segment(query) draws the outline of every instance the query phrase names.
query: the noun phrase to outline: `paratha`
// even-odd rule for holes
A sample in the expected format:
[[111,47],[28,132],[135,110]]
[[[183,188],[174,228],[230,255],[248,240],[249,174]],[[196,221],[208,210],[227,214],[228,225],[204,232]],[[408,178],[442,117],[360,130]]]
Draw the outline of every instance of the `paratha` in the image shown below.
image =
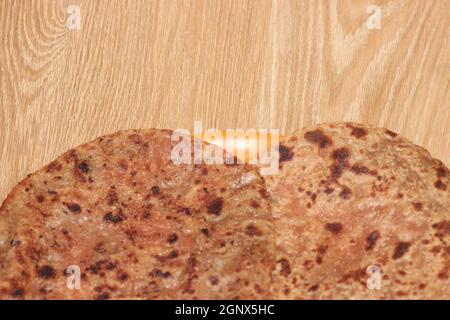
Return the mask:
[[[353,123],[339,123],[319,125],[303,129],[280,141],[280,170],[277,175],[265,177],[265,181],[270,197],[276,233],[277,262],[273,275],[273,296],[282,299],[450,299],[449,269],[450,263],[450,171],[439,161],[432,158],[428,152],[389,130],[364,126]],[[367,280],[372,277],[380,277],[380,287],[368,289]]]
[[[280,170],[277,175],[261,177],[257,168],[247,165],[174,164],[169,157],[175,145],[168,130],[128,130],[105,136],[69,151],[42,169],[24,179],[9,195],[0,209],[0,299],[429,299],[449,299],[450,233],[450,172],[440,161],[432,159],[428,152],[388,130],[351,123],[321,124],[282,138],[279,148]],[[67,288],[68,266],[80,268],[81,286],[80,290]],[[370,276],[380,276],[380,288],[367,288]]]
[[[232,298],[241,299],[266,297],[270,283],[271,267],[274,263],[273,234],[269,204],[260,194],[265,192],[264,182],[255,168],[243,165],[174,164],[169,157],[176,142],[171,140],[171,130],[130,130],[108,135],[69,151],[42,169],[24,179],[9,195],[0,209],[0,299],[209,299]],[[81,289],[67,287],[67,270],[69,266],[79,267],[81,279]]]

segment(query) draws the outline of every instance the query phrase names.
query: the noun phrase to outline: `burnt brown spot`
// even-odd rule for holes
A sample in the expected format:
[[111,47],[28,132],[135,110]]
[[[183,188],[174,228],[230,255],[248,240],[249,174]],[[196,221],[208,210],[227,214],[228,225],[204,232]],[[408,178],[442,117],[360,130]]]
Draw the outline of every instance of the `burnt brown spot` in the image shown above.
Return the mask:
[[21,244],[21,241],[20,240],[16,240],[14,239],[10,241],[10,245],[13,246],[17,246]]
[[250,205],[251,207],[255,208],[255,209],[260,207],[260,206],[259,202],[255,200],[251,200]]
[[104,221],[115,224],[122,222],[124,219],[122,215],[120,214],[115,215],[111,212],[109,212],[104,215]]
[[318,130],[309,131],[304,134],[304,138],[311,143],[317,144],[320,148],[326,148],[332,144],[332,142],[331,138],[324,134],[325,133],[321,130],[317,129]]
[[450,221],[446,220],[445,220],[438,223],[434,223],[432,226],[436,231],[435,236],[439,238],[442,238],[450,234]]
[[313,266],[313,262],[310,260],[306,260],[303,262],[303,266],[304,266],[306,270],[310,270]]
[[100,260],[93,264],[88,267],[87,268],[86,270],[94,274],[99,274],[103,267],[107,262],[107,260],[103,259],[104,260]]
[[260,189],[259,188],[258,192],[261,196],[262,198],[267,199],[271,196],[270,195],[266,189],[264,188]]
[[195,269],[197,265],[197,261],[195,256],[190,256],[187,262],[187,273],[191,274],[195,272]]
[[108,262],[106,262],[106,267],[105,265],[106,270],[112,270],[116,268],[117,265],[118,264],[110,261]]
[[45,201],[45,197],[42,195],[38,195],[36,198],[39,203],[43,203]]
[[365,268],[361,268],[359,269],[353,270],[343,275],[343,276],[339,281],[339,283],[345,283],[351,280],[364,284],[364,288],[366,285],[366,281],[367,273]]
[[109,190],[107,194],[106,200],[108,205],[112,205],[118,201],[118,197],[116,192],[114,191],[116,190]]
[[218,285],[219,282],[219,278],[216,276],[210,276],[209,279],[210,284],[214,286],[217,285]]
[[291,272],[290,264],[288,260],[286,258],[282,258],[278,260],[277,263],[279,263],[281,268],[280,271],[280,275],[287,277]]
[[148,210],[145,210],[142,215],[143,220],[144,219],[146,219],[150,218],[151,214]]
[[323,260],[323,257],[326,253],[328,249],[328,246],[326,245],[321,245],[315,250],[317,251],[316,262],[317,264],[321,264]]
[[361,138],[367,135],[367,133],[368,133],[366,129],[359,127],[352,127],[351,135],[356,137],[357,138]]
[[178,239],[178,238],[177,234],[173,233],[171,234],[170,234],[167,240],[170,244],[171,244],[175,243]]
[[320,245],[317,249],[317,253],[321,255],[324,255],[328,249],[328,246],[324,245]]
[[119,270],[117,275],[117,279],[122,282],[126,281],[129,277],[129,276],[125,271],[121,270]]
[[318,290],[319,286],[320,285],[315,284],[317,285],[314,285],[310,287],[309,287],[308,291],[312,292]]
[[127,171],[128,170],[128,166],[126,160],[122,160],[124,159],[120,160],[118,164],[119,164],[119,168],[124,171]]
[[443,280],[447,280],[448,278],[448,268],[445,268],[439,272],[438,275],[438,279]]
[[222,210],[224,201],[223,202],[223,198],[219,197],[210,202],[207,207],[207,212],[213,214],[219,215]]
[[334,150],[331,156],[334,161],[332,165],[330,167],[331,174],[331,178],[335,180],[339,178],[342,174],[345,169],[349,166],[348,161],[348,160],[350,156],[350,149],[344,147]]
[[47,172],[51,173],[59,171],[62,169],[62,165],[58,162],[56,161],[54,161],[50,163],[47,167]]
[[293,156],[293,152],[292,149],[280,144],[279,147],[279,162],[289,161],[292,160]]
[[336,164],[334,164],[330,167],[331,175],[330,175],[332,179],[338,179],[342,174],[346,166],[344,164],[340,163]]
[[360,175],[361,174],[365,174],[369,173],[369,169],[365,166],[361,164],[355,164],[351,167],[351,171],[356,174]]
[[28,246],[26,249],[26,253],[29,258],[34,261],[37,262],[41,259],[42,254],[42,250],[34,246]]
[[392,256],[393,259],[398,259],[400,258],[408,251],[411,244],[412,243],[406,242],[399,242],[396,247]]
[[326,194],[331,194],[334,190],[334,189],[330,187],[326,187],[324,191]]
[[367,238],[366,242],[366,246],[365,249],[367,250],[371,250],[375,247],[376,243],[380,236],[380,235],[378,231],[372,231]]
[[350,156],[350,151],[348,148],[342,147],[343,148],[339,148],[333,151],[332,156],[332,158],[338,162],[346,162]]
[[406,272],[402,270],[400,270],[399,269],[398,274],[403,277],[404,276],[406,276]]
[[247,226],[246,229],[245,233],[249,236],[261,236],[263,234],[261,230],[260,230],[255,226],[252,224],[251,224]]
[[133,242],[138,233],[136,229],[132,228],[125,230],[126,237]]
[[46,265],[39,268],[38,267],[37,273],[40,278],[49,279],[54,278],[56,273],[54,268],[48,265]]
[[436,174],[438,178],[441,178],[446,176],[447,175],[447,171],[442,163],[436,170]]
[[392,137],[396,137],[398,135],[396,133],[391,131],[392,130],[385,130],[386,134]]
[[94,250],[94,251],[99,253],[101,254],[105,254],[107,251],[106,247],[104,242],[99,242],[95,245]]
[[171,276],[171,273],[167,271],[165,271],[165,272],[160,269],[155,268],[148,274],[152,277],[161,278],[167,278]]
[[423,207],[423,204],[420,202],[413,202],[412,204],[414,208],[414,210],[419,211],[421,211]]
[[131,141],[137,145],[139,145],[143,143],[143,138],[138,134],[130,134],[128,137]]
[[208,228],[203,228],[200,230],[203,235],[208,236],[209,236],[209,232]]
[[340,197],[344,199],[349,199],[352,193],[352,192],[348,187],[344,186],[339,194]]
[[178,209],[178,212],[182,213],[189,216],[190,215],[192,214],[191,210],[192,209],[186,207]]
[[157,186],[153,186],[151,189],[151,191],[153,195],[157,195],[161,194],[161,191],[159,187]]
[[79,205],[75,203],[72,203],[67,205],[68,209],[73,213],[79,213],[81,212],[81,208],[80,205]]
[[78,169],[84,173],[88,173],[90,169],[88,164],[86,160],[82,161],[78,166]]
[[444,191],[447,189],[446,183],[445,185],[441,180],[437,180],[434,185],[436,188]]
[[335,222],[333,223],[328,223],[324,225],[325,229],[330,232],[336,235],[340,233],[342,231],[343,227],[341,223]]
[[171,259],[176,258],[179,256],[179,252],[176,250],[172,250],[167,256],[167,258]]

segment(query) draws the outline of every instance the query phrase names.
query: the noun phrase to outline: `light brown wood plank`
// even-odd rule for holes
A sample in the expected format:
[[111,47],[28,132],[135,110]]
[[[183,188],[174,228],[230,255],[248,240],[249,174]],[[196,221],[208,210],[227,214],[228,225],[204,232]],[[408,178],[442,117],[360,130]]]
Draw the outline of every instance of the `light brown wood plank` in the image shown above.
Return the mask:
[[[0,200],[4,199],[13,186],[28,173],[33,172],[65,151],[98,136],[126,128],[193,128],[194,120],[202,120],[204,128],[280,128],[285,134],[312,123],[349,120],[383,126],[400,133],[423,147],[450,167],[450,0],[332,1],[270,1],[266,0],[240,1],[187,0],[183,1],[87,1],[5,1],[0,2],[0,177]],[[377,4],[381,9],[381,30],[369,30],[366,25],[369,15],[366,11],[369,4]],[[66,24],[69,4],[80,5],[81,30],[68,30]]]

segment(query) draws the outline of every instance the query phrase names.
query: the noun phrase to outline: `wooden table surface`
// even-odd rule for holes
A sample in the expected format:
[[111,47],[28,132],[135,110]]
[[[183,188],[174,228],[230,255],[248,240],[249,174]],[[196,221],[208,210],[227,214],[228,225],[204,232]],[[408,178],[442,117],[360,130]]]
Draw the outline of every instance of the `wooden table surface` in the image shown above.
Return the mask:
[[[450,167],[450,0],[286,1],[253,0],[113,1],[51,1],[1,0],[0,5],[0,202],[20,179],[49,162],[68,149],[104,134],[127,128],[193,128],[194,120],[202,120],[204,128],[279,128],[284,134],[313,123],[348,120],[383,126],[400,133],[429,151]],[[68,5],[78,5],[80,29],[76,25],[78,14]],[[367,7],[372,4],[379,6],[373,10]],[[374,22],[380,21],[379,30]]]

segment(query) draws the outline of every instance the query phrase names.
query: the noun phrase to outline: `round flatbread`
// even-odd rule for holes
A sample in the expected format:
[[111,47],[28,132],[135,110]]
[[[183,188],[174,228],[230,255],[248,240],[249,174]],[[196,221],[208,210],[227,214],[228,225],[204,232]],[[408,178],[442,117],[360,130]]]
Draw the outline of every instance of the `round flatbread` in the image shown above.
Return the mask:
[[[0,208],[0,299],[253,299],[375,299],[380,298],[449,299],[450,233],[450,172],[442,163],[431,158],[428,152],[390,131],[350,123],[320,125],[302,130],[280,142],[280,172],[262,179],[254,167],[239,165],[174,164],[171,155],[178,142],[171,139],[172,132],[165,130],[138,130],[124,131],[103,137],[68,152],[41,170],[29,176],[14,189]],[[80,278],[79,287],[73,279]]]
[[291,299],[450,299],[450,172],[440,161],[431,158],[427,151],[388,130],[368,127],[351,123],[320,125],[304,129],[280,142],[280,170],[278,174],[264,178],[269,191],[276,234],[276,266],[273,273],[273,297]]
[[131,130],[108,135],[69,151],[42,169],[23,180],[9,195],[0,209],[0,299],[175,299],[265,298],[269,289],[271,268],[274,263],[274,237],[268,200],[260,195],[266,193],[263,180],[253,168],[241,165],[174,164],[170,158],[172,150],[178,142],[171,139],[171,130]]

